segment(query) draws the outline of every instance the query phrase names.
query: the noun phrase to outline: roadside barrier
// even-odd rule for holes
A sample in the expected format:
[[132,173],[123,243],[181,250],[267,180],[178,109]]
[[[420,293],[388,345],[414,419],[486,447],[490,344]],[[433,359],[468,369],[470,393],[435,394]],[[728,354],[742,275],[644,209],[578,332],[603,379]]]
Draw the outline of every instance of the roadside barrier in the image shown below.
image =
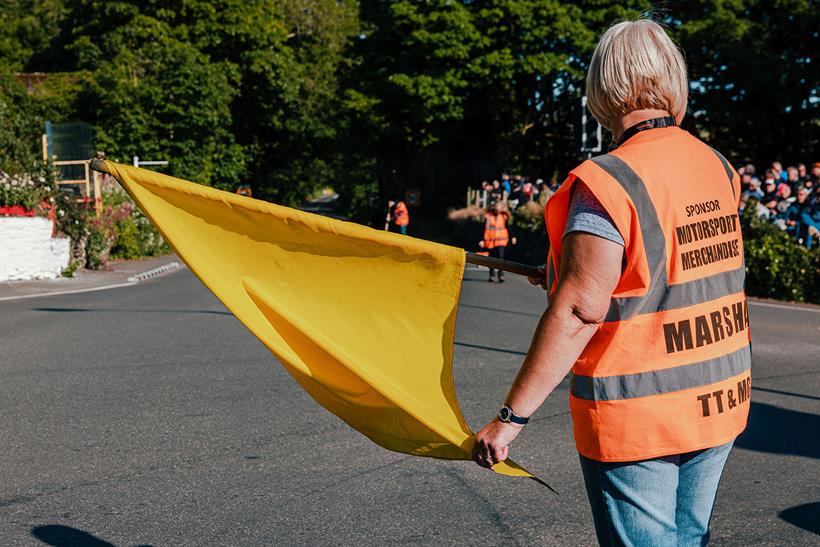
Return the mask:
[[175,261],[138,274],[127,279],[128,282],[138,282],[168,273],[181,267],[180,263]]

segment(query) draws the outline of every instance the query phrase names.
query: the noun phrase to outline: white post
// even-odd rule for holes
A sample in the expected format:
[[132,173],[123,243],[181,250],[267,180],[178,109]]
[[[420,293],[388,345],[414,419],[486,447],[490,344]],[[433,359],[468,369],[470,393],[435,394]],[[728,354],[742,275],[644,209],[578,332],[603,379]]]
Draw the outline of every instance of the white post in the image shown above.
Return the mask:
[[133,156],[133,166],[135,167],[139,167],[139,159],[137,155]]

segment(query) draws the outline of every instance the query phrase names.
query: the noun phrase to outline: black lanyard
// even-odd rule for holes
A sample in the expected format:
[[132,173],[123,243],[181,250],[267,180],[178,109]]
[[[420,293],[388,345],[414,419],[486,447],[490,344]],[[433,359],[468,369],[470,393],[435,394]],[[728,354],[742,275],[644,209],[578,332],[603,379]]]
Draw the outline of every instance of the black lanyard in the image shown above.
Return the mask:
[[625,142],[634,135],[642,131],[658,128],[672,127],[678,124],[673,116],[666,116],[642,121],[626,129],[620,139],[616,144],[615,141],[609,150],[613,150]]

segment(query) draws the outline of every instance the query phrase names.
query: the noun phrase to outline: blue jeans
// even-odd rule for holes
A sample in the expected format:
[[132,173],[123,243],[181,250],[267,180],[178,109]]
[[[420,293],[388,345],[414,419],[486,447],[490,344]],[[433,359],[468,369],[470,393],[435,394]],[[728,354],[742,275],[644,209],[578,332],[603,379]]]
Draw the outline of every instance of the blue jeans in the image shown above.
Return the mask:
[[600,462],[579,456],[599,542],[604,546],[637,545],[689,546],[707,544],[709,540],[709,523],[721,474],[734,441],[714,448],[683,454],[636,462],[614,463]]
[[406,235],[407,233],[407,225],[401,225],[403,226],[399,226],[399,231],[402,235]]

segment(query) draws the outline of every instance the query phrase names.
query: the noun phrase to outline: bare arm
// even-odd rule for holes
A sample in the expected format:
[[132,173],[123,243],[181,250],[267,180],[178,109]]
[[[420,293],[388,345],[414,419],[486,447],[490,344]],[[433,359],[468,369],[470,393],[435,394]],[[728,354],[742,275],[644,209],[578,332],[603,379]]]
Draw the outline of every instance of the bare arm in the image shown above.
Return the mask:
[[[624,247],[611,241],[588,233],[575,232],[567,235],[563,243],[563,253],[559,283],[553,298],[538,323],[526,358],[506,398],[506,403],[520,416],[531,416],[567,374],[603,320],[609,307],[611,297],[620,277]],[[521,431],[521,426],[499,422],[496,418],[477,434],[473,456],[477,463],[486,467],[506,459],[509,445]]]

